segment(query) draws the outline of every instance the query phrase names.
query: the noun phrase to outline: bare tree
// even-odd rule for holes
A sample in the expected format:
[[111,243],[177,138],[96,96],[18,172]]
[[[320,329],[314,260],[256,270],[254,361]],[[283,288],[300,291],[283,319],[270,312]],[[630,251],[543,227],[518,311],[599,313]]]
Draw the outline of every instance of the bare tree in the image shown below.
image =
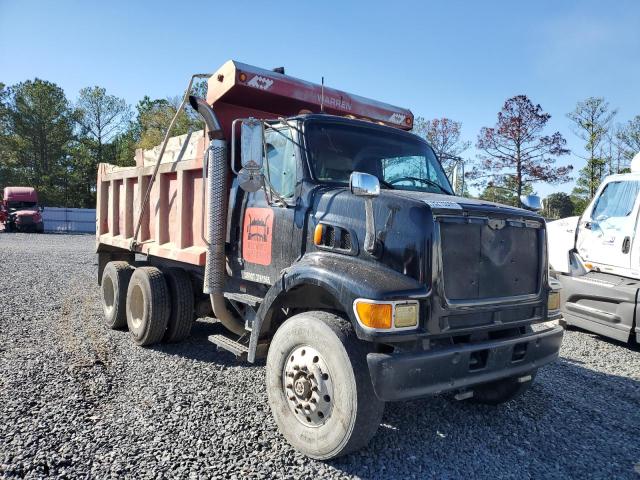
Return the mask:
[[505,186],[510,184],[517,199],[534,183],[541,182],[556,184],[569,181],[573,166],[554,167],[557,157],[568,154],[569,150],[565,148],[566,140],[558,131],[549,136],[542,134],[551,116],[543,111],[540,105],[534,105],[526,95],[518,95],[507,100],[498,114],[495,127],[483,127],[478,137],[477,147],[481,152],[478,157],[479,161],[468,175],[479,186],[496,185]]
[[618,128],[616,136],[619,142],[622,154],[626,161],[628,162],[632,159],[634,155],[640,152],[640,115],[636,115],[634,118]]
[[610,130],[612,121],[618,110],[612,110],[603,97],[590,97],[577,103],[575,110],[567,115],[574,125],[574,133],[585,142],[586,157],[580,157],[587,161],[586,166],[580,171],[580,175],[577,181],[576,193],[592,198],[606,172],[606,167],[609,160],[606,155],[606,143]]
[[112,141],[128,124],[131,118],[131,109],[125,100],[106,93],[106,89],[96,86],[83,88],[80,92],[78,102],[76,106],[78,122],[81,127],[82,135],[87,136],[95,145],[95,155],[97,164],[104,161],[104,146]]
[[618,126],[616,129],[612,129],[608,132],[604,143],[604,147],[601,148],[601,155],[608,163],[608,175],[622,173],[629,167],[629,159],[626,155],[623,143],[618,136],[622,127]]
[[440,160],[448,175],[451,176],[452,170],[461,154],[470,147],[471,142],[462,140],[461,135],[462,123],[445,117],[428,120],[418,116],[415,123],[414,131],[427,140]]

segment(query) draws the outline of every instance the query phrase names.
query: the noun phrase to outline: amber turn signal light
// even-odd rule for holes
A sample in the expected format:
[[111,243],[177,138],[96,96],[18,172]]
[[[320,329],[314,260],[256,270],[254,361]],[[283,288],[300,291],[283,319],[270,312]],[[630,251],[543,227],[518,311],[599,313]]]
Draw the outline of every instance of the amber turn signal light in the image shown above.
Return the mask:
[[323,226],[322,224],[318,224],[315,228],[314,233],[314,244],[319,246],[322,242],[323,232]]
[[366,327],[378,329],[390,329],[392,326],[392,305],[385,303],[370,303],[361,301],[356,304],[356,309],[360,322]]
[[247,75],[243,72],[242,71],[239,75],[239,79],[241,82],[245,82],[247,79]]

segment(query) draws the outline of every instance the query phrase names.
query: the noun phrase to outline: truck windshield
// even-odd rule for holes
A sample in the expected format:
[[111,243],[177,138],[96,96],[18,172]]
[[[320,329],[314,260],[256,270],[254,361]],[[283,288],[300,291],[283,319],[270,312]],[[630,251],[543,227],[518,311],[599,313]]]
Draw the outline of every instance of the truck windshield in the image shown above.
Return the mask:
[[350,175],[354,171],[369,173],[379,178],[382,188],[452,194],[452,189],[444,172],[431,148],[423,140],[398,132],[352,125],[314,121],[308,123],[305,129],[308,153],[315,177],[320,181],[348,184]]
[[27,209],[35,209],[38,203],[34,202],[22,201],[9,201],[8,203],[8,207],[10,210]]

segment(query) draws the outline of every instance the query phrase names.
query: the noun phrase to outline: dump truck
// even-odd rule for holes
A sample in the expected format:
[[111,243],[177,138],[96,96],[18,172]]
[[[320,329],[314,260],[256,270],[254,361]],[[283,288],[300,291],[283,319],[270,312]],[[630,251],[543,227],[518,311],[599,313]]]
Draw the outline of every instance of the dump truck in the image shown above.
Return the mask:
[[4,188],[2,202],[0,202],[0,220],[4,225],[5,231],[33,232],[44,233],[44,223],[42,215],[43,207],[39,206],[37,191],[32,187],[27,187],[12,186]]
[[640,341],[640,323],[638,319],[638,295],[640,291],[640,243],[635,234],[638,230],[638,217],[640,213],[640,152],[632,159],[630,173],[610,175],[603,180],[590,203],[581,215],[550,222],[548,226],[551,275],[561,283],[561,308],[564,324],[579,327],[622,342]]
[[545,221],[532,211],[456,196],[433,150],[425,140],[410,132],[414,118],[409,110],[294,78],[281,69],[265,70],[230,60],[208,78],[206,99],[189,96],[189,105],[203,117],[206,129],[171,139],[155,149],[137,152],[135,168],[99,164],[97,183],[97,247],[104,313],[109,328],[128,328],[134,343],[144,346],[163,341],[178,341],[188,336],[195,317],[215,317],[210,342],[250,363],[266,358],[266,395],[279,431],[296,449],[315,459],[330,459],[366,446],[379,426],[385,403],[452,391],[455,399],[498,405],[528,390],[539,368],[557,358],[564,330],[550,321],[558,313],[548,306],[558,304],[549,285]]

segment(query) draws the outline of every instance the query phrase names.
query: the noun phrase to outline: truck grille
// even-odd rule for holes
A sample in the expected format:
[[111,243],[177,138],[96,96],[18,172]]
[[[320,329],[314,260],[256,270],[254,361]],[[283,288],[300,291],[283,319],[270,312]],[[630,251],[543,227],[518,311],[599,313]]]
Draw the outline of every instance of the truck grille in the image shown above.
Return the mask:
[[31,225],[34,223],[33,218],[33,217],[25,215],[20,217],[21,223],[24,225]]
[[441,248],[445,295],[450,300],[476,300],[534,294],[539,291],[540,265],[540,225],[536,223],[495,219],[479,219],[449,218],[441,220],[440,226]]

